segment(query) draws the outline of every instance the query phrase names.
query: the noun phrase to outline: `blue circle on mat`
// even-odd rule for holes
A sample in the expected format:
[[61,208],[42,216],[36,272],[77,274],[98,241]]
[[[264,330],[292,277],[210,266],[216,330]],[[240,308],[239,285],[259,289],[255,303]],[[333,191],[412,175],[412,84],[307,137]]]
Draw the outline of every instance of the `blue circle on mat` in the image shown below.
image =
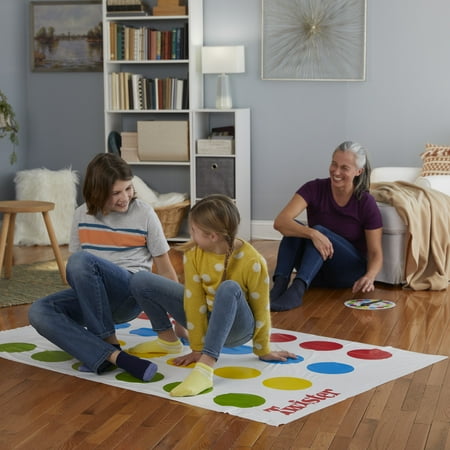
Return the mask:
[[115,324],[115,329],[121,329],[128,328],[132,325],[129,323],[121,323],[119,324]]
[[314,363],[307,366],[307,369],[313,372],[323,374],[342,374],[349,373],[354,371],[354,367],[350,365],[341,363],[333,362],[321,362],[319,363]]
[[157,334],[153,329],[149,328],[140,328],[138,329],[137,329],[130,331],[130,335],[131,334],[142,336],[147,336],[145,337],[152,336],[156,336]]
[[226,354],[249,354],[253,352],[252,347],[245,345],[240,345],[242,346],[230,347],[223,347],[221,353]]
[[262,360],[265,362],[272,364],[285,364],[283,365],[290,364],[296,364],[301,362],[305,360],[304,359],[302,356],[298,355],[296,355],[296,358],[289,358],[285,361],[278,361],[274,360],[270,361]]

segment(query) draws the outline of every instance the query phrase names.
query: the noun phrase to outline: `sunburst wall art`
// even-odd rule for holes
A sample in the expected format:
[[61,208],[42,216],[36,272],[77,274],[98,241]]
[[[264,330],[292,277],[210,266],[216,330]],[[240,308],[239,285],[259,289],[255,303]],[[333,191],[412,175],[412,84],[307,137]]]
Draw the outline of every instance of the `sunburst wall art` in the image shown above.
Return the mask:
[[365,81],[366,39],[366,22],[367,0],[262,0],[262,78],[269,80],[306,80],[329,81]]

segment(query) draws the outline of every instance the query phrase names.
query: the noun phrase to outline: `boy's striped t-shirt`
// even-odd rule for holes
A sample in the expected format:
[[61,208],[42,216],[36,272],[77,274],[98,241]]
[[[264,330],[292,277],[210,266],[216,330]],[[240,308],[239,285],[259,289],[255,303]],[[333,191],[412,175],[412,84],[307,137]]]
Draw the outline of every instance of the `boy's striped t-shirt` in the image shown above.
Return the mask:
[[143,270],[151,270],[152,264],[152,257],[162,255],[170,249],[163,232],[161,224],[154,210],[147,204],[137,198],[131,203],[127,213],[112,212],[107,215],[101,215],[93,216],[86,213],[87,209],[84,203],[75,211],[69,247],[71,253],[82,250],[87,251],[121,266],[132,272]]

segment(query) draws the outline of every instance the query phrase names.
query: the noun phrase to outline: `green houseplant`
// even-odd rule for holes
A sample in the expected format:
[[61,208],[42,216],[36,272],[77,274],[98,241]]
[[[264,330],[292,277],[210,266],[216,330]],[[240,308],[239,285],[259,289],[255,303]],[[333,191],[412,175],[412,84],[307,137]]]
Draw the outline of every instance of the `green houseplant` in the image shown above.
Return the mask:
[[19,142],[18,137],[19,126],[16,119],[14,111],[12,107],[9,103],[5,94],[0,90],[0,138],[8,137],[11,142],[13,146],[13,150],[10,156],[10,163],[13,164],[17,161],[16,146]]

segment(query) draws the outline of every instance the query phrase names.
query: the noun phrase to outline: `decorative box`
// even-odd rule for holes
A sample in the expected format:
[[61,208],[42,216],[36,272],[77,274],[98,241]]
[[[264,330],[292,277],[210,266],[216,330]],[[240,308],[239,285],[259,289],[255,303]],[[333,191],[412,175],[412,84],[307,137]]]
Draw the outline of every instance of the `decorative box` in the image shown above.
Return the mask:
[[197,154],[214,155],[234,155],[234,139],[197,139]]

